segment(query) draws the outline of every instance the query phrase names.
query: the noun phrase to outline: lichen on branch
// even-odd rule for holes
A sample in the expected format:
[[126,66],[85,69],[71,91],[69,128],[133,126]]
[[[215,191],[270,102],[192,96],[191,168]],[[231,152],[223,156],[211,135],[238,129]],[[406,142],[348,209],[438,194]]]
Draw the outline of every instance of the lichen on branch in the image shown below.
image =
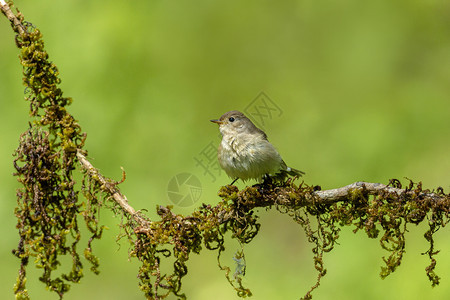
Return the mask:
[[[83,265],[80,254],[77,248],[81,239],[78,217],[82,214],[91,235],[83,255],[91,264],[91,270],[98,274],[98,260],[92,253],[91,243],[93,239],[100,238],[103,228],[97,224],[96,213],[99,205],[78,201],[79,188],[77,188],[73,173],[77,165],[77,149],[82,149],[86,136],[77,122],[66,110],[66,106],[72,102],[72,98],[64,97],[62,91],[58,86],[60,82],[58,69],[48,58],[41,32],[31,24],[25,21],[21,13],[13,14],[8,5],[1,5],[2,11],[11,22],[13,29],[17,34],[15,40],[17,46],[20,50],[19,58],[23,68],[23,82],[26,87],[26,99],[30,104],[30,113],[31,119],[27,130],[21,135],[18,148],[15,152],[14,166],[16,170],[15,175],[22,186],[17,192],[17,206],[15,212],[19,234],[19,245],[13,252],[21,261],[20,271],[14,290],[17,299],[28,299],[29,295],[25,285],[26,279],[26,267],[32,258],[37,269],[42,269],[41,281],[51,290],[56,292],[61,298],[69,289],[70,283],[78,283],[83,275]],[[54,271],[59,270],[61,263],[60,256],[70,256],[71,266],[68,272]]]
[[[396,270],[401,263],[406,244],[405,233],[409,224],[417,224],[428,220],[429,228],[425,236],[430,245],[429,250],[424,253],[430,257],[430,264],[425,270],[433,286],[439,284],[439,278],[434,270],[436,265],[435,255],[439,252],[434,249],[433,234],[448,223],[450,196],[439,187],[436,191],[424,190],[420,182],[416,184],[411,181],[404,189],[398,180],[391,180],[389,185],[359,182],[339,189],[322,191],[319,186],[309,186],[304,183],[297,185],[290,179],[284,182],[269,182],[249,187],[239,191],[236,186],[225,186],[220,189],[219,195],[223,200],[214,206],[204,204],[187,217],[173,213],[170,207],[158,207],[157,212],[161,219],[153,221],[147,226],[138,226],[133,230],[136,234],[135,247],[131,254],[141,260],[142,264],[139,274],[141,288],[149,299],[162,299],[171,294],[184,298],[181,288],[182,279],[187,273],[187,262],[191,253],[199,253],[204,246],[207,250],[217,251],[219,267],[226,272],[226,276],[240,297],[251,296],[250,290],[242,285],[242,277],[245,273],[246,266],[242,251],[238,251],[234,261],[239,262],[236,267],[235,276],[230,277],[231,267],[221,265],[220,257],[225,248],[224,236],[227,232],[242,245],[250,243],[263,225],[258,222],[258,208],[272,208],[290,217],[303,228],[308,240],[312,244],[313,262],[318,274],[317,281],[305,295],[303,299],[312,299],[311,292],[319,286],[321,279],[326,273],[324,254],[333,250],[339,237],[340,230],[345,226],[353,227],[355,232],[363,230],[369,238],[379,239],[380,245],[387,253],[382,259],[384,264],[381,268],[380,276],[384,278]],[[161,273],[161,264],[170,261],[169,257],[173,258],[173,272],[165,275]]]

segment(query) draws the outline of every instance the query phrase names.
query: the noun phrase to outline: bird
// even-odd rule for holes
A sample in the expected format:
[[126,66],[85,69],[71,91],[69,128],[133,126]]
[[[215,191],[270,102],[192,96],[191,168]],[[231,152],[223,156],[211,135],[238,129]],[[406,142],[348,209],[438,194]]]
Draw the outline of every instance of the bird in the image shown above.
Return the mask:
[[250,119],[245,116],[242,112],[235,110],[224,113],[219,119],[209,120],[219,125],[219,130],[222,136],[221,142],[218,148],[218,160],[221,167],[233,181],[230,185],[233,185],[239,178],[244,182],[250,179],[254,179],[260,182],[264,179],[272,177],[279,178],[284,178],[288,175],[301,177],[305,173],[299,170],[288,167],[274,146],[268,141],[266,133],[254,125]]

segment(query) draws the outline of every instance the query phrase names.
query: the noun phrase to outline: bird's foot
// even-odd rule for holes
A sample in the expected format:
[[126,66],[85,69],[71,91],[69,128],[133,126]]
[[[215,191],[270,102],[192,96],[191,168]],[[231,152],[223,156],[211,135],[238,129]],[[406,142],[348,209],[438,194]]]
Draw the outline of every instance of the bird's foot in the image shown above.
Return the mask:
[[240,178],[235,178],[229,185],[231,186],[232,185]]

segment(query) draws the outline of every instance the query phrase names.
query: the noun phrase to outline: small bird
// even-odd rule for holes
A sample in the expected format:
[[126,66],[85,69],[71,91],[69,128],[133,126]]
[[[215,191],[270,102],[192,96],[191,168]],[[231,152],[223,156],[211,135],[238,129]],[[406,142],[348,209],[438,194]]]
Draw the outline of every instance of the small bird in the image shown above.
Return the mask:
[[228,176],[234,179],[231,185],[238,179],[245,181],[249,179],[255,179],[260,181],[270,175],[281,176],[282,179],[288,174],[292,176],[303,176],[304,172],[288,167],[272,144],[268,141],[267,136],[262,130],[258,128],[241,112],[235,110],[224,113],[218,120],[209,120],[218,124],[222,136],[222,140],[218,150],[218,159],[222,169],[224,169]]

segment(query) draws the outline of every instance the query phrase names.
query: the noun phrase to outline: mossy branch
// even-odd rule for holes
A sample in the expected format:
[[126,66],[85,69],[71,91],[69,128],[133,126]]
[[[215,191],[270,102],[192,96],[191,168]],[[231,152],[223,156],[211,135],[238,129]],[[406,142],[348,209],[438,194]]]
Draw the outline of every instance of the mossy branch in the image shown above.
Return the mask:
[[125,195],[123,195],[117,185],[125,181],[125,172],[123,171],[123,176],[121,182],[116,182],[102,175],[89,161],[83,153],[83,150],[77,149],[77,155],[78,161],[91,179],[97,181],[100,185],[101,190],[108,194],[120,206],[123,211],[123,213],[128,215],[132,218],[141,226],[148,226],[149,221],[141,213],[137,212],[133,207],[129,205],[128,201]]
[[0,5],[2,12],[8,19],[11,23],[13,30],[21,35],[25,34],[26,32],[26,28],[22,23],[22,21],[17,18],[15,14],[11,11],[10,5],[3,0],[0,0]]
[[[243,249],[237,251],[234,258],[236,265],[233,275],[230,267],[222,265],[220,259],[225,247],[225,236],[228,232],[243,247],[259,233],[258,208],[273,208],[291,218],[303,228],[312,248],[314,265],[318,273],[317,283],[305,294],[304,299],[311,299],[311,292],[319,286],[321,279],[326,273],[322,255],[334,249],[342,226],[353,226],[355,231],[362,230],[371,238],[379,238],[381,247],[387,251],[380,275],[384,279],[400,265],[405,249],[405,234],[408,224],[418,224],[426,220],[429,227],[424,236],[430,247],[425,253],[431,258],[426,273],[433,286],[439,284],[439,277],[434,273],[437,252],[434,248],[434,234],[449,222],[450,196],[439,187],[434,190],[423,189],[421,183],[410,182],[405,188],[395,179],[386,184],[358,182],[337,189],[321,191],[320,186],[310,186],[304,183],[295,184],[293,178],[280,182],[267,182],[240,190],[235,186],[223,186],[219,192],[220,202],[214,206],[203,204],[187,216],[176,214],[169,207],[157,206],[158,220],[152,220],[132,207],[117,185],[125,180],[125,172],[120,183],[104,176],[89,162],[84,145],[86,137],[77,121],[66,110],[72,99],[63,96],[56,66],[48,60],[41,33],[30,23],[26,22],[19,11],[14,15],[9,5],[0,0],[0,6],[16,34],[16,45],[21,51],[20,56],[32,121],[28,130],[22,134],[14,163],[17,177],[22,186],[17,193],[18,206],[15,211],[18,220],[19,240],[18,247],[13,252],[20,260],[20,270],[14,290],[17,299],[29,299],[25,284],[27,266],[30,258],[34,258],[36,266],[44,271],[39,280],[61,297],[69,291],[70,283],[78,283],[83,276],[83,261],[77,247],[81,239],[78,216],[82,215],[90,235],[83,254],[94,273],[99,274],[99,260],[92,252],[92,241],[101,238],[103,228],[98,221],[98,212],[107,206],[115,215],[122,215],[125,221],[120,225],[124,232],[120,237],[126,237],[130,243],[130,256],[139,258],[141,265],[138,274],[140,288],[148,299],[161,299],[173,294],[181,298],[187,298],[182,292],[182,279],[187,273],[187,262],[191,253],[200,253],[203,248],[217,252],[219,268],[225,271],[225,276],[241,297],[251,296],[250,290],[241,285],[246,268]],[[72,268],[67,274],[54,275],[61,263],[59,257],[66,255],[71,256]],[[172,274],[161,274],[161,264],[172,260],[173,270]],[[78,168],[83,174],[81,187],[74,181],[72,172]],[[79,191],[84,196],[80,200]]]

